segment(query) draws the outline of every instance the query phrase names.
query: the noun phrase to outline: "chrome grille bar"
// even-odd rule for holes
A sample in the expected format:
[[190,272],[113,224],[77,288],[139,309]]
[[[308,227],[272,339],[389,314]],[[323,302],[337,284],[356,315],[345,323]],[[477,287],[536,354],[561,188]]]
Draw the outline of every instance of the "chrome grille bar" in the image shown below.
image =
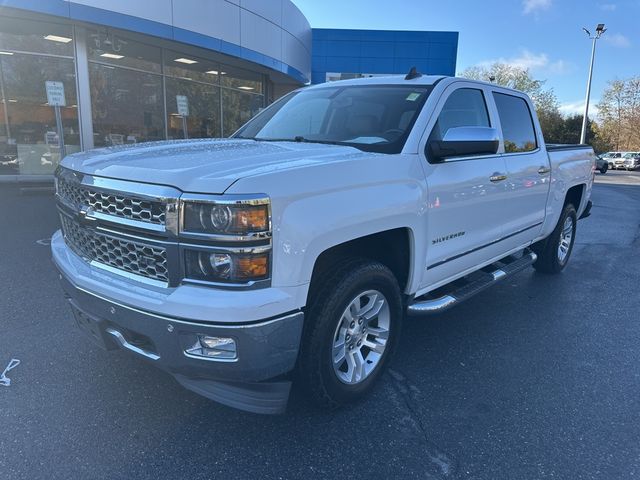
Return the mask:
[[65,176],[58,176],[58,194],[62,200],[69,204],[80,208],[85,207],[95,212],[116,217],[159,225],[166,225],[166,204],[162,202],[138,198],[133,195],[99,190],[90,186],[71,180]]
[[165,248],[103,234],[92,229],[81,226],[78,222],[61,213],[60,217],[64,236],[67,243],[74,252],[90,262],[94,262],[137,275],[165,283],[169,283],[169,275],[167,263],[167,253]]

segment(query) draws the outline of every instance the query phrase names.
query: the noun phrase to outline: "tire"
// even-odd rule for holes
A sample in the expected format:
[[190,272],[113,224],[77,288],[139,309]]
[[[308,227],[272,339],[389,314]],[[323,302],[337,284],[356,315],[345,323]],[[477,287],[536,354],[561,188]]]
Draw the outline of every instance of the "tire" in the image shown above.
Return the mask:
[[607,170],[608,172],[608,168],[606,165],[600,168],[600,173],[602,174],[606,174]]
[[[354,259],[320,279],[321,285],[310,300],[305,321],[305,328],[298,365],[298,376],[301,385],[310,398],[321,407],[331,409],[359,400],[370,391],[385,369],[398,343],[403,317],[403,305],[399,285],[393,273],[381,263],[360,259]],[[339,360],[342,354],[345,360]],[[372,315],[376,309],[378,314]],[[344,341],[343,347],[338,346]]]
[[577,222],[577,215],[574,205],[569,203],[565,205],[557,225],[552,233],[544,240],[533,245],[532,248],[538,257],[533,266],[539,272],[550,274],[559,274],[567,265],[575,242]]

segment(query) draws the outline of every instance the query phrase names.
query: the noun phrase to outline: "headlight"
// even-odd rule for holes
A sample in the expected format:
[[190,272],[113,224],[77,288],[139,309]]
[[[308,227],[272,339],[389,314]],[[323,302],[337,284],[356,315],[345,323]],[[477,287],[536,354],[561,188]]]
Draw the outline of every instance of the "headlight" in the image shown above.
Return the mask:
[[181,198],[181,214],[179,234],[181,238],[181,247],[185,281],[200,283],[227,284],[231,286],[263,286],[268,283],[271,273],[271,263],[272,247],[271,240],[270,199],[264,195],[212,195],[184,194]]
[[241,199],[235,200],[210,200],[202,198],[185,198],[183,202],[183,216],[182,231],[188,233],[210,235],[228,235],[243,236],[266,233],[270,230],[269,205],[268,198]]
[[230,252],[205,250],[185,249],[185,275],[189,279],[208,282],[237,284],[263,280],[269,278],[270,252],[264,248]]

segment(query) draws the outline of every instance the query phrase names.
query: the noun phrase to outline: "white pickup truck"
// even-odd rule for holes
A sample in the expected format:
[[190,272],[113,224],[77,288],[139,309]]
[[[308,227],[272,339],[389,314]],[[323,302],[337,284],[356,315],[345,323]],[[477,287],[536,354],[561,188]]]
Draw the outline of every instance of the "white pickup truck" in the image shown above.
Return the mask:
[[318,402],[331,408],[364,396],[378,380],[396,347],[404,318],[443,311],[500,280],[533,265],[538,272],[558,273],[566,266],[574,243],[578,218],[588,216],[596,156],[589,146],[546,146],[531,101],[525,94],[480,81],[420,75],[412,71],[407,77],[372,78],[323,84],[292,92],[257,115],[229,139],[164,142],[96,150],[66,157],[56,175],[56,193],[62,228],[52,238],[52,255],[78,326],[105,348],[123,348],[169,372],[183,386],[218,402],[254,412],[273,413],[284,411],[293,380]]

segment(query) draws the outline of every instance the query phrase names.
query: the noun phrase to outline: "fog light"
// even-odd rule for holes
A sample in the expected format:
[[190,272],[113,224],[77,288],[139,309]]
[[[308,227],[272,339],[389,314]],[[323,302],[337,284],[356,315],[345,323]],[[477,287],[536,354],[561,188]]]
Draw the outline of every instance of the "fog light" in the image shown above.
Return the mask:
[[193,346],[185,350],[185,353],[190,356],[201,357],[212,359],[227,360],[233,360],[237,359],[237,354],[236,343],[234,339],[230,338],[201,335],[197,335],[197,341]]

